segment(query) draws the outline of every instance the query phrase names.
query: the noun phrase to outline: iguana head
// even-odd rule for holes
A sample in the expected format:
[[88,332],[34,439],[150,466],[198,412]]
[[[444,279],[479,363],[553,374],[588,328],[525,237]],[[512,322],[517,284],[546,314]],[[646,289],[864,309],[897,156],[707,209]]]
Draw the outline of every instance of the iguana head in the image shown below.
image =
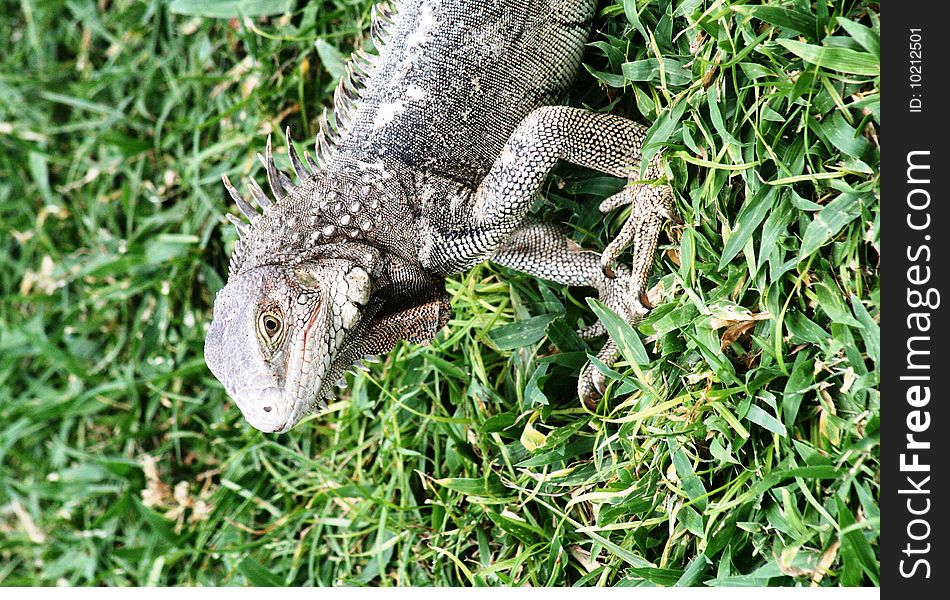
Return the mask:
[[284,432],[291,428],[313,408],[324,405],[344,371],[352,366],[358,346],[351,343],[376,311],[371,299],[378,251],[346,236],[340,226],[313,222],[312,207],[324,201],[317,177],[304,170],[295,154],[290,154],[301,181],[300,185],[292,184],[287,175],[275,169],[269,140],[263,159],[276,203],[267,198],[256,184],[250,184],[252,194],[264,210],[259,215],[224,176],[225,186],[251,224],[234,220],[241,236],[232,255],[228,281],[215,298],[212,322],[205,341],[205,361],[252,426],[266,432]]
[[210,369],[236,403],[249,423],[264,432],[283,432],[291,428],[310,410],[330,396],[335,381],[328,381],[328,376],[339,370],[332,368],[348,337],[357,329],[363,308],[370,302],[371,278],[363,267],[350,261],[335,259],[291,265],[260,266],[232,276],[216,297],[212,324],[206,338],[205,359]]

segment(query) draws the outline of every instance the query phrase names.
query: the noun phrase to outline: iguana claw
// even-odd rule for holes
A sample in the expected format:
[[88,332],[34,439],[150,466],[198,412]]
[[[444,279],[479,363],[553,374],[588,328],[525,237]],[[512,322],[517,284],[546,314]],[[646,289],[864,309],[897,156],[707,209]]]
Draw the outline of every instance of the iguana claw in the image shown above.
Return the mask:
[[[586,408],[590,410],[596,410],[599,401],[603,396],[606,390],[606,376],[589,361],[582,369],[578,381],[577,393],[580,399]],[[619,353],[615,341],[608,339],[597,355],[598,360],[608,365],[615,361]]]

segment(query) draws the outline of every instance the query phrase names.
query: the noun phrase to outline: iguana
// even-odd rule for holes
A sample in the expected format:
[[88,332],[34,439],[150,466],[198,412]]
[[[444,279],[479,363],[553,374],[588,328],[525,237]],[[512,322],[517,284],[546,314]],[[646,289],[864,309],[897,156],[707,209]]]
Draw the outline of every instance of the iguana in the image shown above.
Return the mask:
[[[260,213],[223,177],[226,189],[250,224],[228,215],[241,234],[231,256],[227,283],[216,296],[205,348],[206,362],[252,426],[266,432],[284,432],[334,396],[334,387],[346,371],[366,357],[387,353],[401,340],[427,344],[446,323],[451,311],[443,280],[486,259],[558,284],[595,287],[605,304],[633,324],[650,310],[643,290],[664,218],[675,218],[670,186],[650,184],[662,176],[657,158],[640,174],[639,159],[646,128],[626,118],[561,105],[577,72],[595,13],[596,0],[404,0],[374,7],[370,39],[376,52],[355,51],[335,92],[333,113],[324,111],[313,154],[298,155],[288,129],[286,144],[296,181],[276,166],[269,137],[262,160],[272,197],[251,180],[247,187],[261,209]],[[635,181],[599,205],[602,212],[631,204],[631,216],[602,254],[583,250],[557,226],[529,220],[528,212],[548,173],[559,159]],[[579,374],[578,393],[582,401],[594,406],[603,393],[604,376],[588,363]],[[609,338],[597,356],[608,365],[617,358],[617,347]],[[631,268],[614,262],[628,243],[635,241]],[[589,337],[605,333],[597,322],[581,333]]]

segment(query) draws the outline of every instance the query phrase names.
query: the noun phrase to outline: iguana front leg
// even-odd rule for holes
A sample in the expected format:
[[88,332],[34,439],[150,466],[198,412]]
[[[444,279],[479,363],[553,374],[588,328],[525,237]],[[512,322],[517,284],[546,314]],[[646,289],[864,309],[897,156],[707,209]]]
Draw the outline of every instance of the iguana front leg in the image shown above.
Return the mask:
[[[614,277],[607,277],[601,266],[602,255],[593,251],[585,250],[570,238],[557,226],[543,223],[528,223],[516,230],[505,244],[491,257],[491,261],[540,278],[567,285],[595,287],[602,302],[630,323],[638,322],[648,311],[629,295],[628,288],[633,272],[623,264],[618,267]],[[583,368],[578,381],[578,396],[592,410],[603,393],[605,383],[603,374],[589,363]],[[597,355],[598,360],[611,365],[618,356],[618,348],[609,338]],[[580,333],[585,337],[593,337],[605,331],[599,322]]]
[[[553,278],[545,273],[557,274],[555,281],[572,284],[604,286],[603,282],[617,275],[612,265],[623,248],[631,242],[635,243],[631,269],[622,269],[619,285],[610,286],[611,294],[623,297],[616,304],[625,309],[617,312],[634,324],[649,308],[644,291],[662,223],[665,218],[675,218],[669,185],[654,185],[638,182],[604,201],[600,207],[603,213],[626,204],[632,205],[631,216],[602,255],[575,253],[564,259],[568,247],[564,237],[549,237],[539,230],[529,228],[519,232],[514,244],[523,248],[518,254],[504,248],[523,222],[533,200],[551,169],[560,159],[621,177],[636,178],[646,128],[626,118],[563,106],[552,106],[535,110],[518,126],[504,147],[498,159],[468,202],[460,202],[449,222],[462,225],[449,231],[429,230],[420,257],[426,267],[447,273],[461,271],[500,251],[494,259],[544,278]],[[601,394],[595,390],[602,381],[599,371],[591,372],[589,365],[582,374],[579,385],[581,398],[588,402]],[[659,179],[659,163],[654,161],[646,171],[646,180]],[[609,340],[601,355],[612,360],[616,350]],[[510,264],[510,260],[520,261],[521,267]]]
[[[459,272],[480,262],[502,245],[522,223],[548,173],[559,159],[621,177],[636,177],[646,128],[626,118],[563,106],[550,106],[535,110],[518,126],[504,147],[499,157],[469,201],[457,207],[451,221],[462,226],[450,231],[429,230],[420,258],[427,268],[446,273]],[[674,218],[670,186],[638,183],[605,200],[600,209],[605,212],[622,205],[631,204],[633,209],[631,217],[601,257],[601,266],[611,275],[613,262],[626,245],[636,241],[629,293],[639,301],[648,275],[663,218]],[[647,170],[646,179],[659,178],[659,165],[654,161]]]

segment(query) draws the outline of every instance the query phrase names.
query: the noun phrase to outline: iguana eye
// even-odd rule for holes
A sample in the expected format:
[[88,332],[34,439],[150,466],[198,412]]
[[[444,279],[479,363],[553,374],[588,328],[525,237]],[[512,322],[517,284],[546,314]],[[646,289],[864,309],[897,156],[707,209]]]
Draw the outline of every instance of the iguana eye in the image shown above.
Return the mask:
[[272,344],[276,344],[281,339],[284,327],[282,316],[272,311],[266,311],[261,313],[258,319],[258,329],[262,339]]

